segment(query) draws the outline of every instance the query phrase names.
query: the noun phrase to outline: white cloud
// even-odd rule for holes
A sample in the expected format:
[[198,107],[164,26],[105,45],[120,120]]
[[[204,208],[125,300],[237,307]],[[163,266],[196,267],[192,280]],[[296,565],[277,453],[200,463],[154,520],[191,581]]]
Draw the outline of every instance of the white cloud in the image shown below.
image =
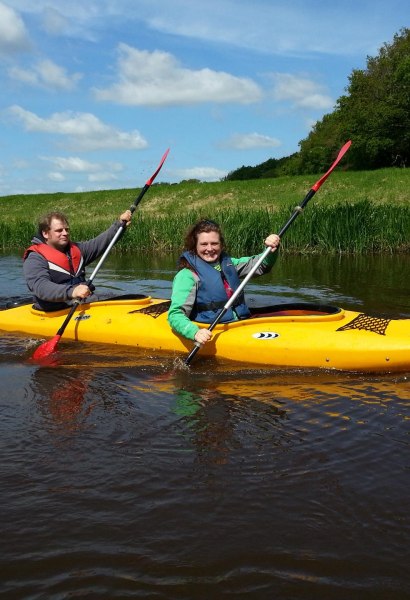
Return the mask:
[[102,182],[116,180],[117,178],[114,174],[106,172],[99,172],[101,173],[96,173],[88,175],[88,181],[91,182]]
[[315,82],[305,77],[299,77],[294,75],[283,73],[276,73],[271,75],[274,81],[274,89],[273,93],[276,100],[285,102],[289,100],[294,108],[304,108],[322,110],[330,109],[334,106],[335,102],[330,96],[326,94],[324,88]]
[[26,131],[67,136],[69,141],[70,148],[74,148],[78,151],[85,151],[105,149],[141,149],[147,147],[147,142],[137,130],[126,132],[120,131],[111,126],[104,123],[91,113],[75,113],[70,111],[59,113],[53,113],[49,118],[44,119],[33,113],[15,105],[8,109],[8,114],[23,124]]
[[93,42],[95,42],[100,34],[101,25],[105,20],[109,28],[112,13],[104,0],[88,0],[85,2],[82,0],[50,0],[10,0],[16,10],[19,10],[21,14],[35,15],[35,20],[47,34],[57,36],[63,35],[77,38]]
[[30,163],[27,160],[23,159],[15,159],[12,164],[12,165],[14,168],[22,170],[23,169],[27,169],[30,167]]
[[247,104],[259,101],[262,97],[262,92],[259,86],[249,78],[240,78],[221,71],[216,71],[206,68],[199,70],[191,70],[183,67],[175,57],[167,52],[159,51],[150,52],[134,48],[122,43],[118,47],[119,56],[117,69],[119,80],[111,86],[105,89],[94,89],[97,100],[111,101],[129,105],[143,105],[158,106],[196,104],[208,102],[219,103],[232,103]]
[[11,67],[8,71],[9,76],[14,79],[30,85],[42,87],[55,90],[66,91],[70,91],[75,88],[82,75],[78,73],[67,75],[66,70],[50,60],[46,59],[38,63],[30,69],[24,69],[17,67]]
[[42,157],[41,156],[42,160],[46,160],[53,163],[56,167],[64,171],[77,172],[88,172],[97,171],[102,169],[101,165],[97,163],[92,163],[77,157]]
[[8,56],[12,53],[28,50],[31,46],[28,33],[22,19],[18,13],[8,6],[1,2],[0,3],[0,54]]
[[365,0],[347,3],[295,0],[286,4],[281,0],[223,0],[208,0],[202,3],[183,0],[158,0],[154,3],[150,0],[86,0],[13,0],[13,5],[21,11],[38,15],[43,18],[49,33],[57,32],[66,34],[94,41],[103,36],[104,24],[111,28],[112,23],[133,23],[136,29],[142,23],[153,32],[158,32],[192,39],[199,42],[250,49],[267,54],[302,56],[315,54],[364,56],[375,53],[382,44],[401,28],[408,18],[408,7],[402,0],[392,0],[388,2]]
[[8,69],[8,76],[12,79],[16,80],[28,85],[38,85],[37,81],[38,77],[32,70],[19,68],[20,67],[12,67]]
[[249,134],[234,134],[228,139],[220,143],[221,147],[239,150],[247,150],[257,148],[272,148],[280,146],[281,142],[277,139],[272,137],[254,132]]
[[59,169],[63,171],[95,173],[102,172],[107,175],[108,170],[118,172],[124,169],[120,163],[98,163],[87,161],[78,157],[39,157],[43,160],[51,162]]
[[48,178],[52,181],[56,182],[60,182],[65,181],[65,177],[62,173],[58,172],[49,172],[48,174]]
[[[132,17],[144,20],[152,30],[177,36],[181,36],[205,43],[220,44],[249,49],[266,54],[301,56],[317,54],[338,55],[365,55],[374,53],[382,42],[391,37],[391,33],[398,30],[403,25],[403,0],[393,0],[389,3],[364,0],[349,3],[325,2],[318,0],[308,3],[304,0],[293,0],[287,3],[280,0],[223,0],[208,0],[202,3],[183,0],[156,0],[154,11],[151,0],[140,0],[133,6],[127,2]],[[123,7],[117,0],[116,9],[119,13]]]
[[64,173],[72,173],[83,174],[87,176],[87,180],[91,183],[96,183],[117,180],[115,173],[122,171],[124,167],[119,163],[100,163],[92,162],[76,157],[49,157],[43,156],[39,159],[50,162],[59,170],[49,172],[48,177],[51,181],[58,182],[66,181],[67,177]]
[[169,171],[172,175],[180,178],[186,180],[193,179],[197,179],[201,181],[217,181],[221,179],[227,175],[229,171],[224,171],[216,168],[210,167],[192,167],[194,168],[181,169],[177,169],[173,171]]
[[43,13],[43,27],[45,31],[51,35],[55,35],[57,36],[63,34],[69,27],[69,20],[58,10],[50,6],[45,6]]

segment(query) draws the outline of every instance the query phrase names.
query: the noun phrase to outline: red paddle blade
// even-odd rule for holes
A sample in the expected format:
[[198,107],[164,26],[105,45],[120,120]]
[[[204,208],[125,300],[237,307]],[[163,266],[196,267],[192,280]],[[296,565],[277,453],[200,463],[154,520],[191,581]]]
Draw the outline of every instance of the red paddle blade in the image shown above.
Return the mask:
[[169,147],[164,154],[158,167],[154,174],[148,179],[145,185],[149,187],[153,182],[161,169],[167,157],[170,150]]
[[56,335],[50,340],[45,342],[38,347],[33,354],[32,359],[38,361],[48,357],[49,356],[54,353],[61,337],[61,335]]
[[335,168],[339,163],[343,157],[350,147],[352,142],[350,140],[344,144],[344,146],[340,150],[336,159],[327,172],[313,185],[311,189],[317,192],[317,191]]

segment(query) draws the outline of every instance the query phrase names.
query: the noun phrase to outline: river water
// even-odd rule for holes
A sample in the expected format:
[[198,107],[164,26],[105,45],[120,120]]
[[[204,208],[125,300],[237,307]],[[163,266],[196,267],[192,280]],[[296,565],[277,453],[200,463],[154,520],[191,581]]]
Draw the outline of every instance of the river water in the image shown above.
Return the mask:
[[[394,375],[253,369],[250,365],[235,365],[197,356],[190,369],[181,369],[172,356],[154,356],[147,352],[61,341],[59,366],[39,367],[27,360],[39,342],[23,335],[0,334],[1,551],[0,556],[0,598],[33,600],[141,598],[158,599],[398,600],[410,599],[410,410],[409,372]],[[391,317],[410,318],[410,257],[283,257],[272,273],[248,286],[248,301],[256,305],[281,301],[317,301]],[[95,280],[101,292],[140,293],[169,298],[176,257],[110,257]],[[0,255],[0,297],[28,295],[21,274],[21,258],[14,253]]]

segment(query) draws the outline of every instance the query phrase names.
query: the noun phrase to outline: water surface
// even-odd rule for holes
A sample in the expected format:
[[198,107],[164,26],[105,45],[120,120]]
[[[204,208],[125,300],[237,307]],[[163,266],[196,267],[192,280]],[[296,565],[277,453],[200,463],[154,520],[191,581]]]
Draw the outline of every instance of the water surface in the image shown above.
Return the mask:
[[[1,513],[0,596],[9,599],[121,598],[200,599],[218,598],[375,600],[409,599],[410,471],[409,373],[390,375],[261,369],[199,357],[189,370],[171,355],[62,341],[57,366],[41,368],[28,361],[39,340],[6,333],[0,337],[0,441],[2,453],[0,497]],[[295,300],[324,302],[392,317],[409,318],[409,257],[339,258],[297,257],[284,259],[271,275],[249,285],[248,302],[256,304]],[[101,292],[134,292],[169,298],[175,256],[163,259],[111,257],[97,279]],[[19,255],[1,255],[1,297],[26,295]]]

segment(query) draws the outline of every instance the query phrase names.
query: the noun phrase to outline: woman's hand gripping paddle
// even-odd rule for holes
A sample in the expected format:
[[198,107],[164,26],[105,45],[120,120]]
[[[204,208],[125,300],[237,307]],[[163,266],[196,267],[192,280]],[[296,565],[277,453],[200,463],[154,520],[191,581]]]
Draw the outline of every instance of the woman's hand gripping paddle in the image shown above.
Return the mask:
[[[287,222],[278,233],[279,237],[282,237],[296,218],[303,210],[306,205],[318,190],[339,163],[352,144],[348,140],[340,150],[336,159],[326,173],[314,184],[306,195],[301,204],[297,206]],[[215,319],[208,328],[211,332],[220,321],[242,291],[247,283],[253,276],[261,264],[272,250],[269,246],[261,255],[259,259],[252,269],[244,279],[227,302]],[[193,358],[202,346],[197,341],[185,360],[185,364],[189,365]]]
[[[81,301],[82,300],[75,300],[64,321],[54,337],[50,340],[45,342],[38,347],[33,354],[32,360],[40,361],[45,359],[55,352],[58,344],[67,326]],[[87,282],[86,285],[91,286],[92,282],[110,251],[118,239],[127,224],[123,222],[103,254]],[[169,148],[164,154],[158,167],[152,176],[148,179],[137,198],[134,201],[129,210],[133,213],[136,209],[141,200],[152,184],[160,170],[168,155]]]

